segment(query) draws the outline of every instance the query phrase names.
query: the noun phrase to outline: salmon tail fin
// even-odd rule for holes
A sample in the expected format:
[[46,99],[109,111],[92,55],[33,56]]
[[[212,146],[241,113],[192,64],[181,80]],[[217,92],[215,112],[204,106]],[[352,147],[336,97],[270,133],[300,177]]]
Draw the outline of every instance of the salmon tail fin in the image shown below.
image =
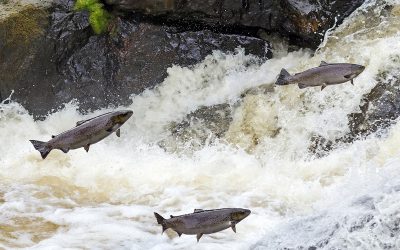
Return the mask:
[[33,144],[34,148],[40,152],[42,159],[45,159],[50,152],[51,150],[51,148],[47,147],[47,143],[45,142],[33,140],[31,140],[29,141]]
[[275,84],[278,85],[288,85],[289,83],[288,78],[290,75],[288,71],[283,68],[282,68],[277,80]]
[[168,227],[166,225],[165,221],[166,221],[162,216],[155,212],[154,213],[154,214],[157,220],[158,224],[162,225],[162,234]]

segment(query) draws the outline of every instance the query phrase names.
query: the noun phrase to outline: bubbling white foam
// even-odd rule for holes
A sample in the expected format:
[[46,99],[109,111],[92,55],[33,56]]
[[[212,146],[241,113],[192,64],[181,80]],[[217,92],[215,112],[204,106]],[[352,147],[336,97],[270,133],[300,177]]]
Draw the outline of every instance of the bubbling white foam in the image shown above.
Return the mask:
[[[88,154],[82,148],[65,154],[60,151],[52,151],[45,161],[27,140],[48,140],[52,134],[57,134],[74,126],[76,121],[100,114],[110,110],[100,110],[85,116],[78,113],[76,104],[67,104],[64,109],[48,116],[45,121],[35,121],[18,103],[0,104],[0,195],[0,247],[9,248],[29,247],[35,249],[73,248],[126,249],[247,249],[282,222],[295,215],[312,213],[321,207],[329,197],[335,197],[341,185],[355,186],[348,177],[356,172],[359,178],[385,167],[388,161],[399,162],[400,126],[393,126],[386,137],[378,138],[373,136],[334,150],[321,159],[310,158],[308,147],[312,136],[316,134],[331,140],[348,132],[347,114],[358,110],[361,97],[377,84],[375,78],[379,71],[400,66],[392,57],[400,54],[400,33],[392,27],[398,23],[399,2],[368,1],[331,34],[325,45],[313,57],[310,51],[304,50],[287,53],[279,53],[279,57],[263,62],[238,50],[233,54],[214,53],[192,68],[174,66],[168,69],[168,76],[160,86],[132,98],[133,104],[126,108],[134,110],[134,116],[123,125],[120,139],[113,135],[91,147]],[[202,105],[212,105],[221,103],[234,104],[234,119],[225,137],[188,154],[168,152],[158,146],[159,142],[170,134],[168,127],[171,122],[178,121]],[[169,230],[163,235],[153,215],[154,210],[166,217],[191,212],[196,208],[217,208],[221,207],[240,207],[252,209],[252,214],[237,225],[237,235],[230,230],[203,237],[198,245],[194,236],[178,236]],[[332,62],[351,62],[365,65],[366,69],[355,81],[355,86],[348,84],[328,87],[323,91],[312,88],[301,90],[296,86],[278,86],[271,91],[251,93],[241,100],[240,95],[248,89],[260,86],[270,90],[282,67],[293,73],[319,65],[321,60]],[[396,5],[388,11],[384,6],[389,4]],[[377,26],[381,31],[378,36],[374,30]]]

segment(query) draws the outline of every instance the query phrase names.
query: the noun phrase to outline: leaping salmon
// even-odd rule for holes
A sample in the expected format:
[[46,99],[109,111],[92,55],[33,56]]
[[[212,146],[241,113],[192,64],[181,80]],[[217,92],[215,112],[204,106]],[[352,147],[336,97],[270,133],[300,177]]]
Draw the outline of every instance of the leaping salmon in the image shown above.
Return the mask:
[[278,85],[299,84],[298,85],[300,89],[308,87],[321,86],[322,91],[326,86],[331,85],[343,83],[349,81],[354,85],[353,79],[361,73],[362,73],[365,68],[364,66],[356,64],[342,63],[327,63],[323,61],[318,67],[312,68],[294,75],[290,75],[285,69],[282,69],[278,78],[275,84]]
[[177,232],[180,237],[183,234],[193,235],[197,235],[197,241],[199,241],[203,234],[209,234],[218,232],[226,229],[231,227],[236,234],[236,224],[237,224],[251,213],[251,211],[247,209],[237,208],[223,208],[221,209],[205,210],[199,209],[195,209],[194,213],[177,216],[170,216],[170,219],[165,219],[160,215],[158,213],[154,213],[157,220],[158,224],[162,225],[162,232],[169,228],[170,228]]
[[70,150],[83,147],[88,153],[90,145],[97,143],[114,132],[115,132],[118,137],[120,136],[120,128],[132,115],[134,111],[128,110],[122,110],[124,111],[109,112],[93,118],[77,122],[76,127],[55,136],[52,136],[52,139],[47,142],[33,140],[29,140],[40,153],[43,159],[45,159],[52,149],[58,149],[66,153]]

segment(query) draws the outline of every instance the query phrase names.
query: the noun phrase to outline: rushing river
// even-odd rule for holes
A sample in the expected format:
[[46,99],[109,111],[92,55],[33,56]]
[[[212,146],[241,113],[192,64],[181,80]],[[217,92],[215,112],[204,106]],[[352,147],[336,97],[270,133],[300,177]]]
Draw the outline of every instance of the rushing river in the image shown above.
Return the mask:
[[[18,103],[0,104],[0,248],[69,249],[272,249],[316,246],[328,249],[400,249],[400,123],[392,125],[382,137],[374,135],[337,148],[319,159],[308,151],[311,136],[317,134],[329,139],[335,139],[349,132],[347,114],[358,111],[362,95],[369,92],[377,83],[377,75],[383,71],[395,74],[400,66],[400,1],[376,0],[366,2],[337,28],[327,33],[324,43],[316,53],[306,50],[285,52],[285,46],[275,46],[275,58],[261,63],[255,58],[245,55],[241,50],[229,55],[215,52],[193,68],[174,66],[168,70],[169,75],[159,87],[132,98],[133,104],[119,109],[132,109],[135,113],[121,129],[121,138],[113,135],[91,147],[88,154],[82,149],[70,151],[67,155],[54,149],[45,161],[27,140],[32,139],[47,141],[50,137],[74,126],[75,122],[108,111],[101,110],[85,115],[79,113],[75,103],[67,104],[64,109],[50,115],[43,121],[35,121]],[[227,230],[211,235],[204,235],[198,244],[194,236],[180,236],[169,230],[161,236],[161,226],[157,224],[153,212],[166,216],[192,212],[196,208],[208,208],[239,207],[252,209],[252,214],[236,226],[237,233]],[[229,102],[233,108],[233,119],[224,138],[206,140],[205,145],[193,143],[200,138],[192,137],[190,141],[173,140],[170,130],[171,123],[180,121],[189,113],[201,107]],[[355,86],[348,83],[328,87],[321,92],[319,87],[300,90],[297,86],[272,86],[282,67],[293,73],[319,65],[321,60],[329,62],[347,62],[365,65],[366,69],[355,81]],[[258,86],[267,90],[241,95],[247,90]]]

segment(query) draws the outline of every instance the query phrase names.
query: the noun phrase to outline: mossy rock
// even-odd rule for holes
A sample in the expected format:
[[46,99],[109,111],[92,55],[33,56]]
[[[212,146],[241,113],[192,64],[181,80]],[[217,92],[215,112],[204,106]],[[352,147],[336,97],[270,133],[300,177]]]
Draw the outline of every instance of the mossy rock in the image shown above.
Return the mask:
[[0,87],[4,89],[15,88],[5,87],[20,78],[21,74],[25,74],[27,73],[24,65],[29,65],[37,52],[38,45],[42,44],[47,29],[49,24],[49,15],[46,8],[30,5],[14,7],[13,9],[13,13],[8,14],[7,17],[0,19],[0,75]]
[[17,12],[10,15],[6,18],[0,21],[0,37],[4,44],[0,44],[0,49],[5,47],[26,46],[28,45],[39,36],[43,35],[48,22],[48,13],[46,9],[37,7],[32,5],[27,5]]

